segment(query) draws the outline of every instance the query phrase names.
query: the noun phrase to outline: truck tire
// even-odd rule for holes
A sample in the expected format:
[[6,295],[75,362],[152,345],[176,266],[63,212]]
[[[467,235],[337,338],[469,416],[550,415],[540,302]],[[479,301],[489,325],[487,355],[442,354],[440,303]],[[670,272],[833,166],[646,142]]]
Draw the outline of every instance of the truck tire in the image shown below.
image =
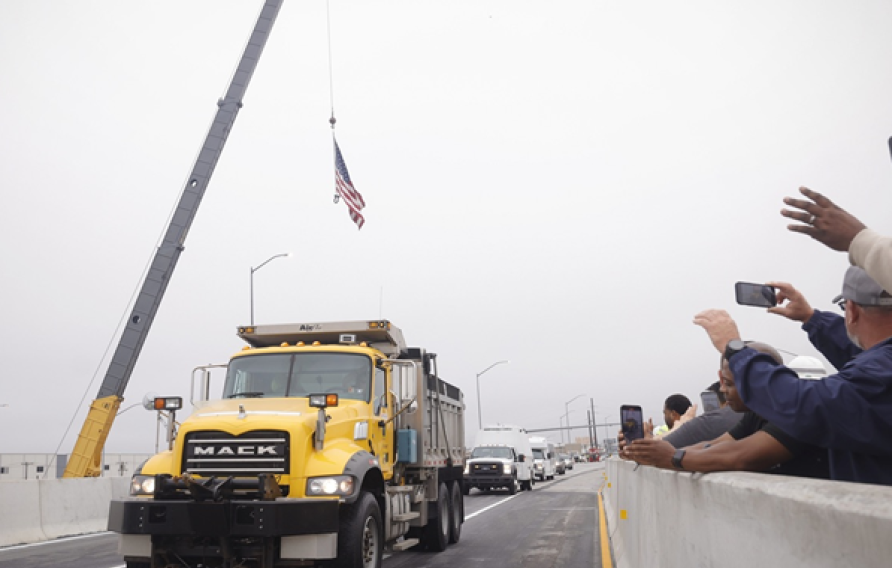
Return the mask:
[[519,489],[519,484],[515,476],[512,480],[511,485],[509,485],[509,494],[511,495],[516,495]]
[[445,483],[440,483],[438,491],[438,498],[436,504],[437,519],[430,519],[425,528],[424,539],[424,543],[428,550],[436,552],[441,552],[446,549],[450,537],[451,511],[449,492],[448,488]]
[[125,561],[125,568],[150,568],[150,561]]
[[363,492],[354,504],[344,506],[341,515],[341,527],[338,533],[338,552],[335,564],[338,568],[380,568],[382,563],[383,547],[383,528],[380,509],[378,502],[371,493]]
[[454,480],[451,485],[450,496],[451,494],[450,521],[450,528],[449,543],[454,544],[458,543],[460,539],[463,520],[463,513],[464,509],[462,492],[460,488],[460,482]]
[[468,484],[464,483],[462,485],[462,492],[464,496],[468,496],[471,488]]

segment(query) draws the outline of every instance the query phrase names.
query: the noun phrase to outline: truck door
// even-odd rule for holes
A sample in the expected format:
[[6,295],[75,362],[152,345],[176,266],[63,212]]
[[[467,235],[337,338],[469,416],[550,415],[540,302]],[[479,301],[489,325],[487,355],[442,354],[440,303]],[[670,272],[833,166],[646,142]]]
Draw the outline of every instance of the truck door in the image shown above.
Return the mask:
[[[381,467],[382,474],[385,479],[392,479],[395,457],[394,431],[396,422],[387,422],[393,416],[392,399],[387,388],[389,375],[388,370],[376,366],[374,380],[373,412],[376,420],[370,426],[370,437]],[[385,426],[379,426],[382,422]]]

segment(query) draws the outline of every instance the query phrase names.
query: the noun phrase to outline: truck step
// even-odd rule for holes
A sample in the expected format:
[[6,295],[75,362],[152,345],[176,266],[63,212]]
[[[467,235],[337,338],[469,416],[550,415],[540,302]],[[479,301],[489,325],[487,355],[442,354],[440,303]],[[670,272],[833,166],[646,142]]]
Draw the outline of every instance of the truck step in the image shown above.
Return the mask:
[[411,512],[396,514],[395,513],[392,517],[393,522],[405,522],[410,520],[415,519],[420,517],[420,513],[416,511]]
[[387,493],[409,493],[415,491],[415,486],[409,485],[401,485],[399,486],[391,486],[387,487]]
[[408,549],[416,545],[420,542],[418,538],[409,538],[399,542],[397,542],[392,545],[392,549],[395,551],[403,551]]

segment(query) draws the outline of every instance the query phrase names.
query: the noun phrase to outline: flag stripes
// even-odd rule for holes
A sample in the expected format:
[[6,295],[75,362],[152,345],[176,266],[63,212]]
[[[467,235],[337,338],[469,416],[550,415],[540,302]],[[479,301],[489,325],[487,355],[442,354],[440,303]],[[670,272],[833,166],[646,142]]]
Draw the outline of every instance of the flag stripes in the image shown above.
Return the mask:
[[336,140],[334,140],[335,154],[336,189],[337,193],[344,201],[348,208],[349,215],[360,230],[364,224],[364,218],[360,211],[365,207],[365,203],[361,195],[354,187],[351,180],[344,160]]

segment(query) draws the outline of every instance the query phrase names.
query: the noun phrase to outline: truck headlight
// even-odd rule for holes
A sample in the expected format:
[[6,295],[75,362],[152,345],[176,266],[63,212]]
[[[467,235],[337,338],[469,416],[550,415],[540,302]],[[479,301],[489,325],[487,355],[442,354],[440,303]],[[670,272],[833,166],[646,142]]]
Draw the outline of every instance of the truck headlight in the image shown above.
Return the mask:
[[334,495],[347,496],[352,494],[354,489],[354,478],[351,476],[330,476],[324,477],[310,478],[307,483],[307,490],[306,494],[309,496],[327,496]]
[[512,465],[510,464],[503,464],[503,473],[506,474],[511,474],[512,470]]
[[134,475],[131,480],[130,489],[130,495],[135,496],[154,495],[156,484],[155,476],[139,475]]

